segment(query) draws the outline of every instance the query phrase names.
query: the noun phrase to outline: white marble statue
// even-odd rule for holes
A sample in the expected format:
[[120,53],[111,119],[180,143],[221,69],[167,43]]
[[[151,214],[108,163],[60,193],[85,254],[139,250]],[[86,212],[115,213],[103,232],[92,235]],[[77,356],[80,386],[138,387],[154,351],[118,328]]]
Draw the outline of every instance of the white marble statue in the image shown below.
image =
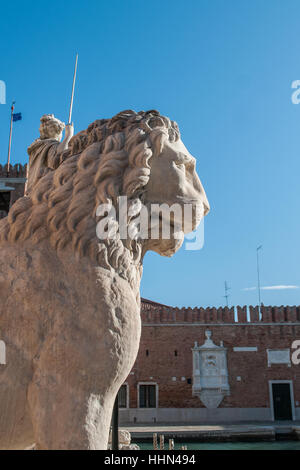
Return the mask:
[[[28,149],[29,158],[28,173],[28,178],[26,192],[29,193],[40,178],[45,175],[48,171],[57,169],[62,161],[63,152],[68,149],[68,144],[74,133],[73,123],[66,125],[51,114],[44,114],[40,120],[40,137],[33,142]],[[61,143],[62,133],[65,128],[65,138]]]

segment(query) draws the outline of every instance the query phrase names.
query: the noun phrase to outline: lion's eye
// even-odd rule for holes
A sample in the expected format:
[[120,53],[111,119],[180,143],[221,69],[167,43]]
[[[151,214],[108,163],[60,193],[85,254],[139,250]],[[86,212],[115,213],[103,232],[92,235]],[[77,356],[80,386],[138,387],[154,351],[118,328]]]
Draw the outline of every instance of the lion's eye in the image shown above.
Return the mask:
[[177,168],[180,169],[180,170],[185,172],[185,164],[181,162],[174,162]]

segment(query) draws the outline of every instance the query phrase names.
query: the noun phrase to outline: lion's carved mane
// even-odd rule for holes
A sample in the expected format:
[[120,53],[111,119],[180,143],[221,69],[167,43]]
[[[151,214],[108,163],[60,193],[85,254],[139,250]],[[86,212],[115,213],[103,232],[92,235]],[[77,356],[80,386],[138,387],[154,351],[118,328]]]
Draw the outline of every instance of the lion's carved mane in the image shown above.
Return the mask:
[[88,256],[96,265],[114,271],[134,285],[141,272],[141,243],[122,240],[111,240],[99,241],[96,236],[96,210],[100,203],[111,202],[116,207],[118,196],[127,196],[129,201],[143,200],[144,188],[149,179],[151,159],[161,153],[163,135],[173,142],[180,138],[177,124],[153,110],[139,113],[130,110],[121,112],[111,119],[96,120],[84,131],[80,132],[71,139],[68,150],[63,155],[64,160],[57,170],[51,171],[41,178],[30,195],[20,198],[12,207],[7,218],[0,221],[0,241],[11,243],[28,240],[37,245],[48,238],[52,247],[58,251],[70,246],[78,257]]

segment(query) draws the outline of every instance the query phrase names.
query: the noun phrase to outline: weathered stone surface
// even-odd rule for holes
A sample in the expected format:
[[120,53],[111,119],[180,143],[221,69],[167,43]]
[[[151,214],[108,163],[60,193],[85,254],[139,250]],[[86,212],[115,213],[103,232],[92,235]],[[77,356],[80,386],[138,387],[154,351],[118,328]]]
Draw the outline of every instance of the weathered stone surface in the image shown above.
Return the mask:
[[[125,429],[119,429],[118,433],[119,449],[120,450],[140,450],[140,448],[137,444],[131,443],[131,435],[129,431]],[[112,443],[112,432],[110,432],[109,439],[108,449],[111,449]]]
[[106,449],[114,400],[119,388],[129,373],[138,352],[141,328],[139,287],[144,253],[150,249],[168,257],[179,249],[183,239],[155,240],[99,240],[96,235],[97,216],[95,211],[100,203],[110,201],[116,206],[119,195],[126,195],[134,206],[139,199],[145,204],[168,202],[191,202],[193,206],[193,219],[189,230],[194,229],[200,220],[199,214],[208,212],[208,202],[194,167],[192,158],[181,142],[177,125],[156,112],[138,113],[126,111],[109,120],[97,121],[71,139],[61,165],[40,178],[28,196],[19,199],[12,208],[8,217],[0,221],[0,339],[6,343],[6,365],[0,365],[0,449],[26,448],[35,442],[37,449]]
[[136,450],[140,450],[140,447],[136,444],[125,445],[121,444],[119,447],[119,450],[131,450],[129,451]]
[[[33,142],[28,149],[29,159],[29,168],[27,186],[27,193],[31,192],[38,181],[43,176],[50,170],[57,169],[61,161],[61,155],[68,147],[69,142],[74,133],[73,124],[68,124],[66,128],[64,123],[59,120],[52,114],[47,114],[41,117],[40,133],[40,137]],[[62,131],[65,128],[65,139],[60,143],[62,136]]]
[[[129,431],[124,429],[119,429],[118,432],[118,436],[119,444],[130,445],[131,443],[131,436]],[[112,439],[112,432],[110,432],[109,438],[109,442],[111,445]]]

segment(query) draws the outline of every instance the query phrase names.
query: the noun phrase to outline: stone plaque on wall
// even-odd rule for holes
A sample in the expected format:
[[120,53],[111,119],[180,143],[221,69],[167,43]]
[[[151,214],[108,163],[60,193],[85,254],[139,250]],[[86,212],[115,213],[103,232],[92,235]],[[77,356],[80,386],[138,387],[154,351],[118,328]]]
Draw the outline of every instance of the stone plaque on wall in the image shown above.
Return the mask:
[[273,364],[285,364],[289,366],[290,367],[291,366],[290,355],[290,350],[288,349],[282,349],[272,350],[268,349],[267,351],[268,359],[268,367],[269,367]]

